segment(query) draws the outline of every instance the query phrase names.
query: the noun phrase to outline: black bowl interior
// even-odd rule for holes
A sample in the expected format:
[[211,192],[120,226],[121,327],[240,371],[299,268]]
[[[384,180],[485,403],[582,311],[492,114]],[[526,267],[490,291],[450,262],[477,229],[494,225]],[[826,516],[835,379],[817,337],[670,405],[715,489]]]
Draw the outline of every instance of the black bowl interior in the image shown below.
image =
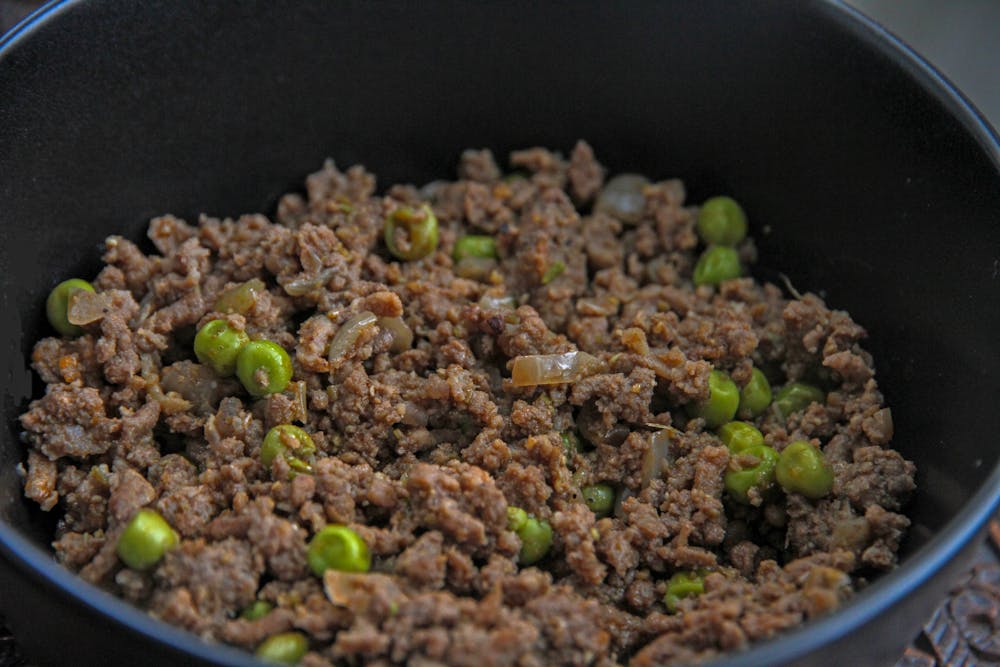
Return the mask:
[[[833,619],[747,655],[759,663],[812,655],[816,643],[846,633],[923,585],[930,592],[931,574],[977,529],[996,502],[999,414],[992,404],[1000,392],[1000,355],[994,337],[1000,323],[1000,178],[997,139],[947,84],[898,43],[848,9],[831,3],[736,0],[631,3],[436,2],[419,8],[393,3],[195,3],[82,1],[58,3],[5,41],[0,52],[0,261],[3,271],[4,429],[0,457],[0,547],[16,577],[39,582],[35,594],[71,600],[73,632],[104,623],[120,634],[127,625],[190,649],[190,640],[147,623],[140,615],[63,578],[31,545],[45,548],[53,521],[21,500],[15,465],[23,458],[16,418],[39,387],[26,365],[34,340],[47,334],[42,303],[49,288],[69,275],[91,276],[99,266],[100,244],[112,232],[139,240],[149,217],[169,211],[186,218],[266,211],[329,156],[343,166],[363,162],[386,184],[451,176],[461,148],[490,146],[497,155],[532,144],[567,149],[585,137],[611,169],[686,179],[692,201],[725,191],[744,202],[760,249],[759,276],[770,279],[784,272],[799,290],[815,290],[864,325],[896,426],[895,447],[918,464],[920,489],[910,509],[914,525],[905,549],[907,564]],[[100,622],[76,597],[84,596],[117,620]],[[201,656],[235,664],[233,656],[197,648]],[[860,662],[878,654],[877,646],[854,647]],[[927,593],[911,624],[934,601]],[[8,596],[0,608],[13,618]]]

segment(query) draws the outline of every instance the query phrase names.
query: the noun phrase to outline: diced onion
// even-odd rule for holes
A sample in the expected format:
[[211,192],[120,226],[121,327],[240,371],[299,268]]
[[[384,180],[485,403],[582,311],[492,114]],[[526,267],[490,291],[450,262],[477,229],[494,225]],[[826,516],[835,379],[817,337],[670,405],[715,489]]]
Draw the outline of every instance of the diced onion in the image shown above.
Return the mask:
[[391,333],[393,340],[389,351],[396,353],[410,349],[414,338],[413,332],[407,324],[399,317],[382,317],[377,320],[378,325]]
[[606,317],[617,313],[619,304],[615,297],[607,296],[598,298],[582,298],[577,300],[576,305],[576,311],[582,315],[589,316],[599,316]]
[[301,296],[309,293],[325,285],[330,279],[336,275],[338,269],[335,267],[327,267],[314,276],[306,278],[299,278],[288,282],[283,285],[285,292],[291,296]]
[[454,267],[454,273],[460,277],[472,280],[484,281],[497,266],[497,262],[493,258],[470,256],[461,259]]
[[651,435],[649,447],[644,456],[642,466],[641,486],[645,488],[652,480],[660,478],[664,468],[672,462],[670,451],[670,445],[672,441],[671,428],[656,431]]
[[110,306],[110,296],[104,293],[95,293],[80,289],[72,292],[69,297],[68,302],[67,318],[70,323],[76,325],[84,325],[102,319],[107,313]]
[[259,293],[266,290],[266,285],[258,278],[254,278],[248,281],[233,286],[221,293],[215,302],[214,309],[223,313],[233,312],[245,315],[255,306]]
[[348,319],[340,328],[331,342],[328,357],[331,362],[336,362],[345,357],[348,351],[357,341],[363,332],[377,323],[378,319],[371,311],[364,311]]
[[536,355],[526,355],[517,357],[513,360],[512,371],[512,381],[515,387],[565,383],[575,382],[585,377],[599,372],[603,367],[603,362],[594,356],[582,351],[576,351],[562,354]]
[[645,209],[645,197],[643,191],[650,181],[641,175],[625,173],[616,176],[609,180],[599,194],[594,205],[594,211],[604,213],[625,222],[636,223],[642,219]]
[[517,300],[512,296],[501,296],[483,295],[480,299],[479,303],[480,307],[487,310],[508,309],[517,309]]
[[620,519],[624,518],[623,504],[630,498],[634,496],[633,492],[623,485],[619,489],[616,495],[613,511],[614,516]]

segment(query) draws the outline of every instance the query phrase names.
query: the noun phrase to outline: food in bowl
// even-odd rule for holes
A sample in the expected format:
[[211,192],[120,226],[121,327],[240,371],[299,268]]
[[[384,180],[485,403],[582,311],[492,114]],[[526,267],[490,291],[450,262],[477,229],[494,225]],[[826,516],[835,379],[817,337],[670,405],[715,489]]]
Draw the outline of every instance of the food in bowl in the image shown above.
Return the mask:
[[151,254],[121,236],[106,240],[104,267],[91,283],[75,278],[54,288],[46,307],[56,335],[37,342],[31,362],[47,388],[20,419],[29,448],[24,493],[47,511],[58,511],[55,557],[79,575],[172,624],[278,661],[306,664],[494,661],[503,664],[662,664],[703,660],[774,635],[834,609],[877,573],[893,567],[909,521],[900,513],[914,488],[914,466],[891,448],[892,419],[877,386],[863,328],[816,296],[755,281],[747,272],[757,256],[743,208],[727,195],[689,206],[682,182],[608,173],[582,141],[567,158],[539,147],[515,152],[505,176],[488,150],[463,152],[457,181],[393,187],[376,196],[374,177],[358,165],[342,172],[331,162],[306,179],[305,193],[283,196],[273,222],[261,214],[188,223],[168,215],[150,222]]

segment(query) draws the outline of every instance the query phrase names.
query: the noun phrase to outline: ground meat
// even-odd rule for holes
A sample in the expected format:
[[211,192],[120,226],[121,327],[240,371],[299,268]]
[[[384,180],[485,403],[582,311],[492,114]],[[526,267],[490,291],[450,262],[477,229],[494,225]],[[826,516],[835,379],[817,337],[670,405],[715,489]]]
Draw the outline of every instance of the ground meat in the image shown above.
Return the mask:
[[104,402],[99,391],[95,388],[58,384],[49,384],[44,397],[32,402],[28,412],[21,416],[21,423],[28,435],[29,441],[51,460],[67,457],[82,458],[103,454],[114,445],[114,439],[121,426],[120,421],[106,417]]
[[[274,219],[258,214],[189,223],[168,215],[149,222],[150,253],[126,238],[109,237],[91,305],[103,308],[77,338],[43,338],[32,350],[31,363],[46,387],[20,418],[28,453],[21,469],[25,495],[56,516],[55,555],[66,567],[158,617],[210,639],[253,649],[270,635],[295,630],[310,637],[302,665],[644,665],[699,662],[762,640],[837,608],[876,572],[894,567],[909,521],[901,512],[914,489],[914,466],[891,448],[894,421],[880,391],[862,327],[818,297],[743,278],[695,287],[691,277],[702,246],[683,182],[673,178],[645,184],[628,219],[592,210],[608,172],[582,140],[565,157],[540,147],[514,152],[506,176],[490,149],[464,151],[455,182],[392,186],[376,196],[374,176],[358,166],[342,171],[331,161],[306,179],[304,191],[281,197]],[[723,371],[742,389],[758,368],[775,388],[795,380],[817,385],[824,399],[783,414],[774,405],[748,418],[777,453],[797,439],[816,445],[833,474],[831,491],[813,499],[772,484],[736,494],[734,478],[754,455],[732,455],[702,411],[712,371]],[[196,358],[191,345],[198,328],[215,319],[288,351],[293,375],[288,385],[261,398]],[[438,248],[422,260],[397,261],[382,238],[386,216],[397,208],[427,203],[438,221]],[[131,570],[117,555],[118,539],[139,509],[157,512],[176,533],[178,540],[148,571]],[[317,577],[314,535],[333,525],[358,537],[360,572],[329,570]],[[490,235],[496,252],[478,272],[458,267],[453,248],[467,234]],[[514,362],[565,367],[565,383],[514,386]],[[276,452],[270,428],[298,425],[313,442]],[[701,580],[703,592],[678,598],[671,586],[680,577]],[[735,246],[744,265],[757,260],[752,238]],[[273,608],[260,619],[240,617],[257,600]]]

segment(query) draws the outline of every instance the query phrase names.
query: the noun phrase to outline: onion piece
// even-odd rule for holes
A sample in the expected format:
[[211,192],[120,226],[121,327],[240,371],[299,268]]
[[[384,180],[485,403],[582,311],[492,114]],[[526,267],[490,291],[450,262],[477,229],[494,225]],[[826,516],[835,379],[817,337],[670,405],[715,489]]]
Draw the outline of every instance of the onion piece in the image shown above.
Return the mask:
[[71,324],[78,325],[88,324],[101,319],[107,314],[111,303],[110,296],[104,293],[96,293],[81,289],[77,289],[71,292],[68,299],[67,319]]
[[606,214],[628,223],[638,223],[643,217],[645,210],[645,201],[644,188],[649,184],[649,180],[638,174],[623,173],[616,176],[609,180],[598,195],[594,207],[594,211]]
[[451,184],[445,180],[434,180],[421,187],[418,191],[418,196],[423,200],[432,202],[437,199],[444,189]]
[[512,296],[493,296],[484,294],[480,299],[479,304],[481,308],[488,310],[509,309],[513,310],[517,308],[517,300]]
[[575,351],[562,354],[536,355],[526,355],[515,357],[512,366],[512,383],[516,387],[574,382],[604,370],[605,365],[601,360],[585,352]]
[[381,317],[376,321],[380,327],[389,331],[392,336],[391,352],[398,353],[410,349],[414,338],[413,332],[407,324],[399,317]]
[[260,292],[266,291],[266,284],[258,278],[254,278],[248,281],[233,286],[223,291],[216,300],[213,309],[222,313],[233,313],[246,314],[255,306]]
[[291,296],[301,296],[320,288],[326,284],[338,271],[337,267],[327,267],[314,276],[301,278],[297,278],[288,282],[283,285],[285,292]]
[[371,311],[363,311],[347,320],[339,329],[330,344],[328,358],[331,363],[339,361],[346,356],[347,352],[357,341],[364,331],[377,324],[378,319]]
[[652,480],[660,478],[665,466],[670,465],[673,461],[670,451],[670,446],[673,439],[673,428],[664,428],[651,434],[649,446],[644,455],[641,471],[641,488],[647,487]]
[[461,259],[454,267],[454,273],[460,277],[472,280],[482,281],[486,279],[493,270],[497,268],[497,262],[493,258],[470,256]]
[[578,299],[575,307],[577,312],[582,315],[604,317],[617,314],[620,303],[616,297],[610,296],[602,296],[604,297],[586,298]]
[[630,498],[634,496],[634,494],[631,490],[624,486],[621,486],[616,495],[613,511],[613,515],[617,518],[622,519],[624,518],[623,504]]

